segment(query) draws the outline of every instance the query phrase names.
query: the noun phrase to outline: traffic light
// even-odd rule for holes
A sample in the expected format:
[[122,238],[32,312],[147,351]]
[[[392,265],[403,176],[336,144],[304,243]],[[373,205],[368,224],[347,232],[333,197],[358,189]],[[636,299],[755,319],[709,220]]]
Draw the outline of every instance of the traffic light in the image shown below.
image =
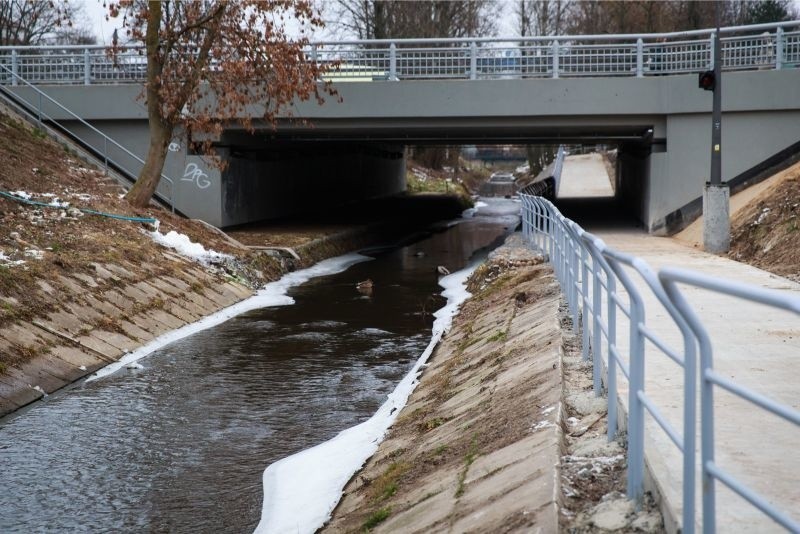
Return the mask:
[[714,91],[716,83],[715,75],[713,70],[710,70],[699,73],[698,84],[699,88],[709,91]]

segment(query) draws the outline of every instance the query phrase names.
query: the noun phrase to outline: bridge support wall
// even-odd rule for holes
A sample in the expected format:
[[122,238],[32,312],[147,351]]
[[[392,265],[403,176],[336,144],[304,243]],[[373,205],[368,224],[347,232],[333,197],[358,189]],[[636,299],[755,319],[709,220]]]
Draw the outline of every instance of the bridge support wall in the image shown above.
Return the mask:
[[[404,146],[389,144],[366,144],[346,145],[314,144],[280,145],[279,149],[264,144],[259,152],[248,149],[244,156],[235,150],[221,149],[221,157],[226,159],[227,169],[221,173],[207,158],[189,153],[180,136],[176,136],[168,154],[163,173],[172,179],[172,185],[163,179],[157,191],[166,198],[174,200],[176,209],[190,217],[202,219],[218,227],[224,227],[271,218],[282,217],[399,193],[405,191]],[[145,120],[94,120],[91,125],[141,158],[146,156],[149,143],[149,130]],[[100,135],[80,123],[61,121],[65,126],[96,151],[107,155],[109,162],[125,168],[137,175],[142,164],[112,143],[106,143]]]
[[[670,234],[680,229],[693,220],[702,212],[702,192],[710,171],[711,114],[677,114],[666,116],[666,150],[661,153],[653,152],[647,158],[650,168],[638,171],[644,184],[629,183],[627,189],[632,200],[641,191],[641,200],[635,208],[640,218],[653,234]],[[800,141],[800,110],[769,111],[724,113],[722,120],[722,180],[735,185],[745,172]]]

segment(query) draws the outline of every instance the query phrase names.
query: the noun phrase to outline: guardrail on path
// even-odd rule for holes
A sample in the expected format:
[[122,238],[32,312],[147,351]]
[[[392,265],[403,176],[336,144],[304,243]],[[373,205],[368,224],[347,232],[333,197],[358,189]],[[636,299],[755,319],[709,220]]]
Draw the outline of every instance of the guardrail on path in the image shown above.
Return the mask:
[[[617,370],[628,380],[627,449],[627,496],[639,502],[644,491],[645,414],[649,413],[683,455],[682,532],[692,534],[695,527],[695,492],[697,400],[697,378],[700,382],[700,469],[703,485],[703,533],[716,532],[715,482],[721,482],[789,531],[800,532],[800,523],[724,470],[714,461],[714,388],[718,387],[800,427],[800,412],[725,378],[714,370],[712,342],[702,320],[685,299],[679,285],[692,286],[785,310],[800,316],[800,300],[797,296],[709,276],[684,269],[665,268],[656,274],[643,259],[610,248],[599,238],[585,231],[573,221],[564,217],[552,203],[544,198],[522,193],[523,235],[530,244],[548,255],[569,307],[575,330],[582,332],[582,355],[585,360],[592,359],[594,393],[599,396],[603,388],[602,372],[604,363],[607,369],[605,383],[608,399],[608,440],[614,439],[619,431]],[[680,368],[683,379],[683,406],[682,429],[673,426],[645,390],[645,346],[648,342]],[[671,347],[648,325],[646,304],[632,277],[634,273],[642,279],[646,288],[654,294],[681,333],[683,342],[680,348]],[[618,312],[629,318],[627,354],[617,343]]]
[[[697,72],[713,68],[713,29],[653,34],[589,35],[483,38],[353,40],[314,42],[305,49],[306,57],[320,65],[336,66],[326,77],[332,81],[390,81],[420,79],[471,79],[622,76],[639,77]],[[0,46],[0,63],[30,83],[55,84],[100,84],[143,83],[146,73],[146,55],[143,45],[121,45],[113,55],[109,47],[95,46]],[[800,67],[800,21],[721,28],[721,57],[724,70],[780,69]],[[18,78],[0,75],[0,84],[16,85]],[[212,67],[221,61],[212,58]]]

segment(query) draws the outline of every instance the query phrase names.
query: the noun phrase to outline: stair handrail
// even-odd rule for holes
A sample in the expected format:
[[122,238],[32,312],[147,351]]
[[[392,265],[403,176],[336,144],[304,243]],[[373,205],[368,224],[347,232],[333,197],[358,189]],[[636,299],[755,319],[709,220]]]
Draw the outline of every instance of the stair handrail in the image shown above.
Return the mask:
[[[146,161],[115,140],[86,121],[71,110],[14,72],[0,62],[0,69],[2,69],[31,89],[39,96],[38,107],[0,83],[0,89],[12,101],[19,100],[30,108],[25,110],[29,115],[34,116],[33,108],[36,107],[36,118],[40,127],[45,127],[42,121],[43,117],[47,120],[57,125],[71,136],[102,156],[106,174],[109,170],[109,161],[116,168],[127,174],[134,183],[136,180],[134,172],[108,156],[108,147],[109,143],[121,150],[126,155],[143,165]],[[94,133],[100,136],[104,142],[103,153],[98,149],[52,117],[44,113],[42,109],[42,98],[47,100]],[[175,213],[176,190],[174,180],[162,173],[160,178],[170,185],[170,194],[169,198],[159,193],[155,194],[170,205],[171,211]]]

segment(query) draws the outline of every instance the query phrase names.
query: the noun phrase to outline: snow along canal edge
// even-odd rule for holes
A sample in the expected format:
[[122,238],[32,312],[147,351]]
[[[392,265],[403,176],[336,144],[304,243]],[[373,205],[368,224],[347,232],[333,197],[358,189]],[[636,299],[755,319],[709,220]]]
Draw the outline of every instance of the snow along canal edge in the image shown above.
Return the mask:
[[434,313],[431,341],[414,366],[399,383],[384,403],[371,418],[360,424],[342,431],[330,440],[273,463],[263,473],[264,496],[261,519],[255,531],[256,534],[288,533],[313,533],[327,521],[342,495],[343,488],[354,474],[373,455],[386,432],[393,423],[419,381],[419,376],[428,359],[449,327],[460,306],[471,295],[466,289],[466,281],[482,260],[476,260],[463,269],[442,278],[438,282],[444,289],[442,294],[447,300],[446,305]]
[[126,366],[130,365],[159,349],[169,344],[222,323],[243,313],[261,308],[294,305],[294,299],[287,295],[288,290],[304,283],[313,278],[336,274],[344,271],[355,264],[374,259],[354,252],[321,261],[311,267],[286,274],[278,280],[267,284],[254,295],[204,318],[157,337],[145,345],[127,354],[117,361],[104,367],[88,377],[87,382],[99,379],[114,373]]

